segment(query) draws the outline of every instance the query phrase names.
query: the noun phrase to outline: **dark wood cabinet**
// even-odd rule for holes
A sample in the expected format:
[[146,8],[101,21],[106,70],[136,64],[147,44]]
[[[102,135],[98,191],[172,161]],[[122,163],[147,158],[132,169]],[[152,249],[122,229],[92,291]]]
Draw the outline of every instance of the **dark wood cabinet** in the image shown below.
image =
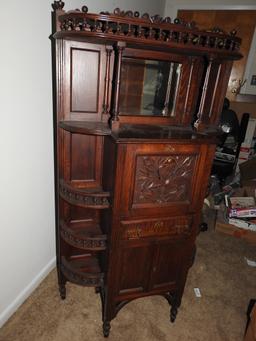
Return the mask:
[[54,27],[53,40],[55,93],[56,209],[57,261],[58,277],[61,298],[66,298],[66,281],[85,286],[94,286],[102,301],[104,337],[109,335],[111,321],[122,307],[133,299],[151,295],[163,295],[171,306],[170,319],[174,321],[181,301],[187,274],[195,256],[195,242],[215,149],[216,137],[220,132],[218,120],[224,97],[233,60],[241,58],[239,51],[240,39],[234,36],[212,31],[199,31],[192,23],[176,22],[172,24],[169,18],[154,17],[117,9],[113,13],[89,14],[86,5],[80,10],[65,12],[63,1],[55,1],[53,16]]

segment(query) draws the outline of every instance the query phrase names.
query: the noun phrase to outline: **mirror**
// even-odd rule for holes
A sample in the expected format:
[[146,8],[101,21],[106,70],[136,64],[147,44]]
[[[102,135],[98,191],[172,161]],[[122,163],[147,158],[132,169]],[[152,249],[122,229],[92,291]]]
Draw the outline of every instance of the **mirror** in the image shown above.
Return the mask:
[[170,116],[174,116],[175,105],[182,64],[167,61],[151,60],[124,57],[122,60],[121,75],[120,96],[119,107],[120,115]]

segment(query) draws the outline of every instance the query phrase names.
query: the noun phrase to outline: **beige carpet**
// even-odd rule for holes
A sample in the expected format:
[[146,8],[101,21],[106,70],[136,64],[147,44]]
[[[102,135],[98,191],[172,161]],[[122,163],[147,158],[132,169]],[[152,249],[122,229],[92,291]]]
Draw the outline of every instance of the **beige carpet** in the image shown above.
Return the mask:
[[[142,341],[189,340],[216,341],[220,340],[241,341],[246,323],[246,310],[250,298],[256,297],[256,268],[249,267],[246,263],[244,257],[256,260],[255,247],[240,240],[214,232],[212,228],[207,232],[201,233],[197,241],[198,249],[195,264],[190,270],[181,307],[175,323],[171,324],[169,320],[169,307],[167,301],[159,296],[140,299],[132,302],[125,306],[111,323],[110,341]],[[0,331],[0,341],[86,341],[103,340],[102,331],[100,297],[90,288],[84,288],[71,284],[67,284],[67,297],[65,301],[60,300],[57,287],[56,272],[53,271],[5,325]],[[195,298],[193,287],[200,287],[202,298]]]

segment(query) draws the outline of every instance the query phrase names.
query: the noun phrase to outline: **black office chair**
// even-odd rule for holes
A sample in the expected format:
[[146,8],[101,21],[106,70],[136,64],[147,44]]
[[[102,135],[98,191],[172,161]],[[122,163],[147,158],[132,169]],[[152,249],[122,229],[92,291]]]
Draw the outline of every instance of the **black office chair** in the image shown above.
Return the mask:
[[[225,184],[226,178],[234,173],[236,166],[241,145],[244,140],[249,119],[250,115],[244,112],[240,124],[235,111],[229,109],[230,105],[229,99],[225,98],[223,108],[220,119],[220,127],[222,128],[223,134],[220,136],[218,145],[216,149],[215,157],[213,163],[209,185],[209,192],[216,193],[212,192],[212,182],[214,181],[217,186],[221,192],[222,185]],[[207,223],[204,223],[204,217],[198,229],[202,232],[207,231],[208,227]],[[232,149],[227,143],[227,139],[232,137],[234,142]]]
[[[217,176],[222,184],[224,184],[227,177],[231,175],[234,171],[236,166],[239,153],[241,145],[244,140],[249,119],[250,115],[248,113],[244,113],[240,124],[236,114],[234,110],[229,109],[230,104],[229,100],[225,97],[223,108],[220,119],[220,127],[222,128],[223,132],[222,136],[220,136],[220,141],[217,147],[213,164],[211,174]],[[232,138],[233,140],[233,144],[231,148],[227,142]]]

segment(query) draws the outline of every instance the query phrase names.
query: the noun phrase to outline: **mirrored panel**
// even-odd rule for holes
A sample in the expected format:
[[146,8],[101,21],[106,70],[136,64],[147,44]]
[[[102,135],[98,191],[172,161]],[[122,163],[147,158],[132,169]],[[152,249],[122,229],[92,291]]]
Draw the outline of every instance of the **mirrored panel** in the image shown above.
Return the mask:
[[120,115],[134,115],[157,116],[174,116],[175,105],[181,70],[181,64],[167,61],[149,60],[126,57],[122,59],[121,77],[120,96],[119,107]]

